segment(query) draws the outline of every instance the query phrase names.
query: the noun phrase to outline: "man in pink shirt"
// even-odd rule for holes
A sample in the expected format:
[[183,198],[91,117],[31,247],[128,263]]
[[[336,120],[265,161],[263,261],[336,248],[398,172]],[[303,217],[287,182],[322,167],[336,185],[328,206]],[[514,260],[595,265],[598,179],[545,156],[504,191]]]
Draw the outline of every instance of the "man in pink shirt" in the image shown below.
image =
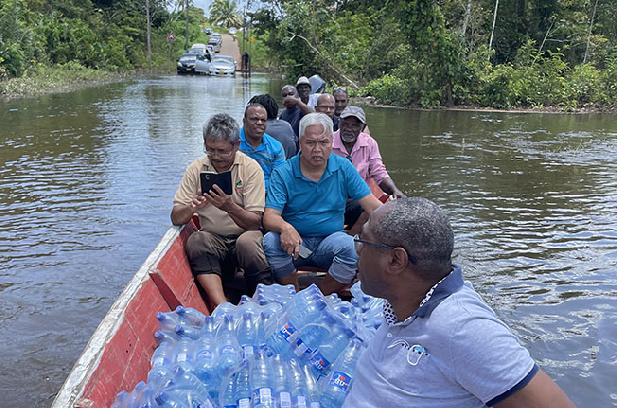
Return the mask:
[[[349,159],[364,180],[368,183],[371,178],[386,194],[398,197],[405,197],[404,193],[398,188],[390,177],[382,160],[377,142],[368,134],[363,132],[366,126],[366,117],[362,108],[357,106],[347,106],[340,115],[339,130],[333,134],[333,146],[332,153]],[[345,214],[345,224],[351,226],[355,224],[362,212],[361,206],[354,202],[348,202]]]

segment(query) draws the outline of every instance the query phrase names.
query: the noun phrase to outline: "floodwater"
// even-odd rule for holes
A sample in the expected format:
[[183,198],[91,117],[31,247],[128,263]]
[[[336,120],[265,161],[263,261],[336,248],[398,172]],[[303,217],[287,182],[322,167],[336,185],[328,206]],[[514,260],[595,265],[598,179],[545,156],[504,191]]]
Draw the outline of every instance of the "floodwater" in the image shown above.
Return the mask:
[[[258,93],[279,91],[281,83],[260,75],[251,79],[165,76],[63,94],[0,103],[0,393],[1,407],[48,407],[104,314],[168,228],[173,193],[186,166],[202,153],[201,125],[212,113],[227,112],[240,120],[246,100]],[[617,406],[617,135],[617,116],[605,115],[520,114],[475,112],[425,112],[367,107],[368,121],[393,179],[407,194],[429,197],[449,212],[456,233],[456,259],[476,288],[520,337],[538,363],[565,389],[577,405],[587,407]]]

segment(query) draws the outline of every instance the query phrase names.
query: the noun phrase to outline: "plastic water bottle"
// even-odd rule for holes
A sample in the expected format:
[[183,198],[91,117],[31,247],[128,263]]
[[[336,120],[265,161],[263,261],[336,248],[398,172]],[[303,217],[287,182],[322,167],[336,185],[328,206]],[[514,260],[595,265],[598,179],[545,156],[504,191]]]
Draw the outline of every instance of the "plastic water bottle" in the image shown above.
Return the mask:
[[306,324],[320,318],[323,310],[328,306],[325,300],[319,289],[315,285],[311,285],[303,291],[299,292],[287,306],[288,310],[285,314],[279,329],[270,337],[266,343],[270,350],[275,354],[279,354],[288,352],[290,338],[295,332]]
[[334,364],[331,372],[323,381],[320,388],[322,392],[320,402],[322,408],[336,408],[341,407],[347,394],[352,385],[354,369],[362,350],[362,342],[358,339],[354,338],[346,349],[337,359]]
[[212,384],[216,382],[216,377],[219,375],[217,369],[218,365],[217,342],[214,331],[209,322],[212,320],[206,320],[204,327],[203,335],[195,341],[194,368],[196,374],[201,381],[206,384]]
[[250,374],[252,391],[251,404],[253,408],[274,408],[274,402],[272,394],[272,382],[269,367],[269,360],[264,352],[256,352],[254,362],[251,368],[251,376]]
[[174,371],[171,367],[164,365],[160,366],[155,366],[149,371],[147,379],[147,383],[150,388],[155,391],[161,390],[169,385],[173,379],[175,375]]
[[243,361],[240,367],[233,377],[233,401],[237,408],[250,408],[251,400],[250,372],[250,368],[254,359],[254,355],[249,352],[247,352]]
[[176,346],[175,342],[163,341],[159,345],[152,355],[151,360],[151,366],[154,367],[159,366],[163,366],[170,367],[175,363],[176,359]]
[[181,324],[180,317],[174,312],[168,312],[164,313],[159,311],[156,315],[156,317],[159,322],[159,330],[162,332],[171,333],[175,333],[177,326]]
[[158,343],[160,344],[164,342],[168,342],[175,343],[179,338],[175,332],[169,332],[157,330],[154,335],[157,340]]
[[255,347],[257,344],[257,338],[258,332],[257,328],[258,320],[258,314],[257,316],[245,310],[242,315],[238,323],[237,329],[236,333],[238,342],[243,347]]
[[222,326],[220,327],[216,338],[217,346],[216,350],[218,357],[218,364],[219,376],[222,377],[230,374],[238,368],[242,360],[242,349],[236,337],[233,316],[225,316]]
[[205,315],[195,309],[191,308],[186,308],[180,305],[176,307],[175,312],[179,316],[182,321],[199,328],[203,327]]
[[188,337],[184,337],[176,342],[176,351],[175,360],[177,364],[185,363],[192,366],[194,358],[194,340]]
[[329,338],[318,346],[317,350],[310,357],[308,363],[318,379],[328,373],[331,365],[345,349],[349,343],[350,339],[354,337],[354,333],[341,322],[337,321],[332,326],[331,334]]
[[279,353],[271,357],[272,383],[275,405],[278,407],[283,408],[291,408],[291,398],[290,385],[288,381],[289,369],[287,364]]
[[229,302],[225,302],[218,305],[214,310],[211,315],[215,320],[217,324],[226,316],[230,316],[234,317],[237,307],[233,304]]

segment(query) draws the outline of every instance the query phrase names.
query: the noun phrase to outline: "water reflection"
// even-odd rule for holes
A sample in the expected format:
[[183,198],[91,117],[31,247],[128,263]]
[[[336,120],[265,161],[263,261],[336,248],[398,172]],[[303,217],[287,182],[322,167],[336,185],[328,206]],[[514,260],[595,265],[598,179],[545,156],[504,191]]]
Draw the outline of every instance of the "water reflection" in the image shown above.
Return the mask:
[[[267,91],[278,97],[282,82],[262,76],[247,82],[241,78],[167,77],[142,80],[79,92],[0,104],[0,326],[0,391],[5,396],[3,406],[47,406],[101,318],[168,227],[172,196],[186,166],[201,153],[201,125],[212,113],[227,112],[239,120],[250,96]],[[462,112],[418,112],[394,109],[366,108],[369,125],[395,182],[408,194],[426,196],[440,203],[450,213],[457,237],[457,262],[462,264],[466,275],[498,313],[521,337],[539,363],[565,388],[579,406],[617,406],[613,380],[617,364],[617,277],[617,163],[617,119],[609,115],[559,115]]]

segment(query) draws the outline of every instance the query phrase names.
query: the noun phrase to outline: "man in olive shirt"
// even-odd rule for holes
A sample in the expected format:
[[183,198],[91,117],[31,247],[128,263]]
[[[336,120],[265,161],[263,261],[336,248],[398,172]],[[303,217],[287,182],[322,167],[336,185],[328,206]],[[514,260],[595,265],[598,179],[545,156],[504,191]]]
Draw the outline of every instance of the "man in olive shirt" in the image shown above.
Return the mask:
[[[258,282],[271,283],[271,274],[263,250],[263,236],[260,230],[265,198],[264,176],[260,164],[239,151],[240,139],[240,129],[235,120],[226,114],[216,114],[204,126],[203,134],[206,156],[195,160],[187,169],[175,195],[171,218],[174,225],[184,225],[190,221],[194,213],[198,214],[202,230],[193,233],[189,238],[186,245],[187,256],[196,279],[206,292],[213,307],[226,301],[222,283],[224,275],[233,274],[237,265],[243,269],[247,283],[247,292],[252,294]],[[220,173],[231,170],[232,194],[227,196],[216,184],[210,192],[201,192],[200,173],[206,171]]]

